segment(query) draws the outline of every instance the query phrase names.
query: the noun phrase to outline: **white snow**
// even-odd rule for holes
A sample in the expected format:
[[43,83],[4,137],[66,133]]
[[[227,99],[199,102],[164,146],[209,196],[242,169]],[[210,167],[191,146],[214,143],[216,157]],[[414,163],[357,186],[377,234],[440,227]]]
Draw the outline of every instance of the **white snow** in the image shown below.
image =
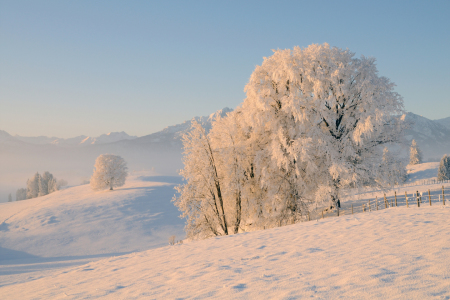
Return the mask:
[[101,260],[84,265],[57,271],[48,276],[13,285],[7,285],[0,288],[3,299],[57,299],[67,297],[71,299],[99,298],[114,299],[270,299],[299,299],[304,298],[337,299],[445,299],[450,296],[450,233],[448,225],[450,210],[442,205],[422,208],[394,208],[377,212],[308,222],[274,229],[175,245]]
[[[448,222],[450,215],[450,202],[445,206],[436,200],[431,207],[425,203],[419,208],[413,205],[408,208],[404,206],[357,214],[316,220],[273,229],[166,246],[170,234],[181,235],[169,225],[175,221],[178,214],[169,200],[173,192],[171,183],[180,182],[174,177],[157,178],[140,175],[133,176],[123,188],[112,191],[92,192],[87,185],[70,188],[39,198],[17,202],[0,204],[0,284],[1,299],[77,299],[94,298],[117,299],[296,299],[309,298],[332,299],[450,299],[450,229]],[[409,169],[410,176],[419,173],[420,179],[426,180],[424,171],[431,169],[433,165],[421,164]],[[450,184],[446,182],[446,194],[450,200]],[[432,185],[408,187],[414,189],[425,189]],[[160,247],[139,252],[133,252],[154,247]],[[132,252],[118,257],[119,253]],[[178,220],[179,231],[182,220]]]

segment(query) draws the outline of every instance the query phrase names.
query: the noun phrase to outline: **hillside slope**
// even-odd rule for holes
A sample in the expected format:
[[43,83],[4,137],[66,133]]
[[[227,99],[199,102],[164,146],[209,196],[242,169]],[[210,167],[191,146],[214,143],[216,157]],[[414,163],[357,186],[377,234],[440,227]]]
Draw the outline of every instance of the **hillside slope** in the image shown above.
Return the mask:
[[113,191],[92,191],[89,185],[82,185],[69,188],[41,197],[17,202],[5,203],[0,203],[0,261],[32,257],[57,257],[80,256],[106,254],[110,255],[134,251],[139,251],[167,245],[169,236],[176,235],[182,238],[184,234],[183,229],[184,223],[179,217],[179,212],[170,201],[175,192],[173,186],[182,180],[178,177],[163,177],[139,175],[134,175],[129,178],[124,186]]
[[450,209],[443,205],[419,208],[392,208],[381,211],[309,222],[273,229],[170,246],[98,261],[54,273],[50,276],[19,284],[5,286],[0,289],[3,299],[57,299],[67,297],[74,299],[98,298],[115,299],[292,299],[312,298],[325,299],[446,299],[450,296],[449,274],[450,270],[450,232],[448,223]]

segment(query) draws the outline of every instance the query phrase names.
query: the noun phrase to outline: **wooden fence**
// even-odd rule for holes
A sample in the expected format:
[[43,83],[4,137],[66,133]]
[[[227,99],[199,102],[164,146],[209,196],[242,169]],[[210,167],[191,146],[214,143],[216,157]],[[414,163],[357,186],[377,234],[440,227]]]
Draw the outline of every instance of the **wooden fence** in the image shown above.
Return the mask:
[[445,187],[442,185],[442,190],[437,191],[435,190],[431,191],[429,190],[420,192],[417,190],[413,193],[404,192],[398,194],[395,190],[394,195],[388,196],[384,193],[383,197],[376,197],[358,205],[351,204],[351,205],[342,204],[346,208],[336,208],[331,211],[326,209],[315,212],[315,216],[311,216],[309,212],[305,220],[322,219],[329,217],[342,216],[381,210],[393,207],[405,206],[409,208],[415,206],[420,207],[426,205],[430,206],[435,205],[446,205],[446,200]]

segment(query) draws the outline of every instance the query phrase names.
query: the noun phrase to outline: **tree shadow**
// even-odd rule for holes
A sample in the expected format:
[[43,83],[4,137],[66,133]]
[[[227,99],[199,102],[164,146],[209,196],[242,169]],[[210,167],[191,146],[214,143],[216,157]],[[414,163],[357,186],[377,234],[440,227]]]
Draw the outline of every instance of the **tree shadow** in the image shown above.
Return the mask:
[[[142,196],[126,201],[125,200],[122,206],[118,210],[125,216],[133,216],[133,222],[140,225],[141,228],[146,235],[161,235],[165,232],[172,231],[180,237],[184,237],[184,233],[182,230],[184,226],[184,219],[179,218],[180,214],[181,214],[177,207],[173,204],[172,199],[176,193],[173,185],[165,185],[163,186],[146,187],[147,192]],[[167,243],[164,239],[164,243],[160,246],[166,245]]]
[[428,169],[419,171],[412,174],[408,174],[408,178],[407,176],[409,182],[413,182],[419,180],[428,180],[431,178],[436,177],[438,172],[438,168],[434,168],[432,169]]
[[[91,255],[79,256],[47,257],[36,256],[23,251],[19,251],[0,247],[0,276],[7,275],[12,275],[46,270],[80,265],[92,262],[92,261],[104,258],[124,255],[132,252],[111,253],[107,253]],[[3,286],[0,282],[0,287]]]

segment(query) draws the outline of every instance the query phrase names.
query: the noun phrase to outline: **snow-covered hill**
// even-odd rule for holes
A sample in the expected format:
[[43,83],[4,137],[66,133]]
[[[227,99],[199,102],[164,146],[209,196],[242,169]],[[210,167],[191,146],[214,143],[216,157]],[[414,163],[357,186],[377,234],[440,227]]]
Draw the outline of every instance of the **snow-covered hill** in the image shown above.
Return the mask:
[[92,191],[89,185],[84,185],[67,188],[45,196],[17,202],[5,203],[0,203],[0,264],[7,259],[16,259],[30,257],[44,257],[48,258],[78,256],[90,256],[95,255],[121,253],[144,250],[163,246],[167,244],[169,236],[174,235],[184,238],[183,221],[178,217],[180,213],[170,201],[175,193],[174,185],[181,182],[181,177],[171,177],[151,176],[147,173],[131,175],[124,186],[112,191]]
[[431,207],[392,208],[381,211],[308,222],[268,230],[175,245],[96,261],[50,273],[34,273],[26,280],[5,278],[7,285],[0,288],[3,299],[57,299],[61,298],[82,299],[293,299],[448,299],[450,295],[449,275],[450,265],[450,232],[447,224],[450,214],[449,206],[436,205]]

